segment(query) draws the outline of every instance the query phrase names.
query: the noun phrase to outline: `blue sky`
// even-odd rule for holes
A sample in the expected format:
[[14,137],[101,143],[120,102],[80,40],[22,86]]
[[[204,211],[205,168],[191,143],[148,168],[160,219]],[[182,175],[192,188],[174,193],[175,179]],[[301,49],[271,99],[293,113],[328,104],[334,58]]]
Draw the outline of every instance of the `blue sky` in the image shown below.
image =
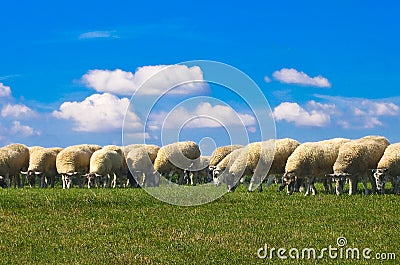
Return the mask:
[[[0,5],[2,12],[0,42],[0,143],[21,142],[29,145],[64,146],[84,142],[103,144],[121,144],[121,116],[130,96],[126,91],[135,88],[134,82],[151,74],[155,66],[170,65],[197,59],[219,61],[236,67],[253,79],[264,93],[275,116],[277,138],[292,137],[302,142],[337,137],[357,138],[369,134],[385,135],[391,142],[400,141],[399,131],[400,99],[399,90],[400,32],[400,4],[396,1],[266,1],[233,3],[226,1],[204,1],[193,3],[185,1],[153,1],[149,3],[128,1],[101,1],[3,1]],[[240,115],[250,114],[235,98],[223,95],[218,88],[212,86],[207,89],[192,92],[183,96],[204,95],[225,100]],[[219,127],[195,125],[184,132],[185,138],[198,138],[200,129],[204,136],[224,137]],[[185,74],[198,74],[188,69],[173,73],[185,80]],[[196,105],[191,109],[185,106],[179,111],[196,116]],[[102,114],[91,113],[89,109],[102,109]],[[249,120],[245,128],[255,130]],[[98,106],[93,105],[91,99],[103,103]],[[160,108],[154,117],[168,110]],[[148,141],[157,143],[159,139],[149,137]],[[180,101],[170,96],[170,103]],[[209,111],[216,110],[214,102]]]

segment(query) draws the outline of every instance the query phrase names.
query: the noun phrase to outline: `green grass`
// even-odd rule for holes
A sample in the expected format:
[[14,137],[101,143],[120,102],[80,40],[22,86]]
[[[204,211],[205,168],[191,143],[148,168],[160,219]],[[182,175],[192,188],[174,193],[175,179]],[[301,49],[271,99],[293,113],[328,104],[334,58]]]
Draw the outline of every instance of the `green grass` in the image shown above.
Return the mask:
[[[316,260],[287,260],[283,262],[275,256],[272,260],[257,258],[256,251],[267,243],[271,247],[288,249],[312,247],[318,250],[329,246],[336,247],[336,239],[342,236],[347,238],[347,247],[370,248],[375,252],[396,252],[398,261],[387,261],[382,264],[398,264],[400,259],[400,197],[393,195],[371,195],[338,196],[322,194],[306,197],[300,194],[289,196],[284,193],[278,193],[276,185],[260,193],[248,193],[242,185],[235,193],[230,193],[211,203],[194,207],[183,207],[173,206],[156,200],[141,189],[73,189],[69,190],[55,189],[0,189],[0,264],[282,264],[315,264]],[[318,264],[380,264],[377,260],[332,260],[326,257]]]

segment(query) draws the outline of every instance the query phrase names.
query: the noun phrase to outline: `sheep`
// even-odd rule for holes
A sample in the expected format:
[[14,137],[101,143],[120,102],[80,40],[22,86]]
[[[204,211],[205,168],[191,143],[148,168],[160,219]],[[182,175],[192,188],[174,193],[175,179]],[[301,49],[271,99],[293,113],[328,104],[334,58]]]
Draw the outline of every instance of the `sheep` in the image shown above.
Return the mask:
[[[344,144],[350,141],[350,140],[342,138],[335,138],[333,139],[316,142],[310,142],[304,143],[297,147],[292,154],[288,157],[285,168],[285,172],[283,179],[287,187],[287,192],[289,195],[293,193],[295,189],[296,180],[304,180],[306,183],[306,191],[305,195],[309,195],[310,191],[314,196],[316,192],[314,185],[314,178],[319,177],[326,178],[326,175],[332,173],[332,169],[338,155],[340,147]],[[327,185],[324,189],[328,190]]]
[[225,146],[222,146],[215,149],[211,155],[211,156],[209,160],[209,170],[211,174],[215,168],[216,168],[217,164],[221,162],[225,157],[233,151],[237,149],[239,149],[243,147],[242,145],[229,145]]
[[243,146],[242,148],[236,149],[227,155],[217,164],[212,172],[213,181],[216,186],[220,186],[222,182],[225,182],[225,177],[228,172],[230,167],[236,159],[244,149]]
[[159,178],[155,173],[153,163],[156,158],[159,148],[158,146],[152,145],[146,146],[141,147],[132,149],[127,155],[126,160],[129,170],[132,175],[133,180],[130,180],[132,187],[134,182],[136,185],[137,183],[141,186],[159,186]]
[[399,193],[400,166],[400,143],[396,143],[388,146],[385,151],[378,164],[376,169],[371,169],[376,182],[376,187],[378,192],[385,193],[385,184],[388,180],[392,182],[393,190],[394,193],[397,194]]
[[[275,148],[275,140],[268,140],[261,142],[256,142],[248,144],[236,159],[233,163],[229,169],[229,172],[225,178],[228,188],[230,192],[234,191],[236,187],[239,180],[244,176],[248,175],[252,175],[249,186],[248,191],[252,191],[254,185],[259,186],[268,172],[268,170],[271,165],[273,161],[274,154]],[[261,188],[258,189],[261,191]]]
[[43,188],[50,182],[50,187],[54,188],[55,177],[57,174],[56,164],[56,160],[57,154],[63,149],[58,147],[54,148],[50,148],[36,147],[35,148],[29,147],[30,154],[30,158],[28,170],[26,172],[22,172],[23,175],[26,175],[30,187],[34,187],[36,178],[37,176],[39,179],[39,186]]
[[[132,144],[123,147],[123,150],[125,158],[125,164],[127,161],[127,157],[130,152],[138,149],[145,148],[152,164],[153,164],[157,156],[158,150],[159,152],[160,147],[156,145],[146,144]],[[131,187],[139,187],[140,185],[138,184],[134,175],[137,176],[138,174],[137,175],[138,172],[135,173],[135,169],[131,170],[133,168],[128,166],[126,166],[127,172],[127,184],[128,186],[128,182]],[[143,183],[143,179],[139,182]],[[134,174],[131,173],[134,172]]]
[[[275,180],[276,175],[283,175],[285,172],[285,168],[288,157],[291,155],[300,144],[299,142],[293,139],[289,138],[285,138],[283,139],[279,139],[275,140],[275,149],[273,161],[269,170],[268,175],[272,175],[274,177],[272,178],[268,178],[267,184],[265,185],[270,185],[273,180],[274,178]],[[260,183],[259,190],[260,192],[262,189],[262,183]]]
[[[339,195],[343,193],[343,188],[346,177],[349,181],[349,195],[353,194],[357,188],[357,182],[360,178],[364,185],[365,194],[369,193],[367,186],[367,181],[370,179],[369,174],[369,170],[372,169],[377,168],[378,163],[383,155],[388,145],[389,147],[389,142],[386,138],[379,136],[367,136],[360,139],[351,141],[341,146],[339,152],[337,159],[333,166],[334,173],[329,175],[336,180],[336,193]],[[375,181],[371,180],[372,188],[372,192],[376,191]]]
[[10,177],[13,177],[14,187],[23,187],[24,182],[21,182],[20,173],[22,171],[26,171],[29,165],[29,148],[22,144],[12,144],[0,148],[0,177],[1,175],[5,186],[10,187],[10,183],[11,181]]
[[89,172],[90,158],[95,151],[96,151],[102,148],[97,145],[91,145],[83,144],[81,145],[76,145],[68,147],[59,152],[56,158],[56,165],[57,171],[62,177],[63,189],[68,189],[72,186],[72,182],[74,179],[77,180],[80,187],[83,187],[83,182],[79,177]]
[[159,172],[158,173],[162,175],[168,175],[169,181],[171,181],[172,173],[177,172],[178,174],[178,184],[183,184],[184,180],[184,174],[183,170],[189,168],[193,161],[194,160],[200,157],[200,150],[198,145],[194,142],[190,141],[184,142],[178,142],[174,143],[161,147],[157,154],[154,164],[155,173]]
[[106,187],[110,187],[115,188],[117,183],[117,177],[120,177],[124,174],[126,174],[126,167],[125,160],[122,149],[120,147],[113,145],[108,145],[94,152],[90,158],[90,166],[89,173],[85,174],[88,180],[88,189],[94,186],[96,181],[100,186]]

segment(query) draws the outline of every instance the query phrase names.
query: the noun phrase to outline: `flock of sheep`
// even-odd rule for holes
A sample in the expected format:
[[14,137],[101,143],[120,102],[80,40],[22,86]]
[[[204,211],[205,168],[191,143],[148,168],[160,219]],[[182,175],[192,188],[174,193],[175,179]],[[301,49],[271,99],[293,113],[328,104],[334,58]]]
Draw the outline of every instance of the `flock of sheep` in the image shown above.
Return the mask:
[[360,139],[354,140],[339,138],[316,142],[300,143],[292,139],[282,139],[251,143],[246,146],[234,145],[218,147],[209,157],[201,155],[199,146],[194,142],[178,142],[160,147],[155,145],[135,144],[122,147],[113,145],[103,146],[84,144],[61,148],[28,147],[21,144],[13,144],[0,148],[0,187],[10,187],[13,181],[14,187],[23,187],[26,181],[31,187],[54,187],[57,177],[61,178],[63,188],[68,189],[75,185],[79,187],[137,187],[141,186],[152,187],[158,186],[163,182],[169,185],[194,185],[204,183],[219,186],[224,183],[229,191],[234,191],[239,184],[244,182],[247,176],[251,176],[249,188],[251,192],[256,186],[261,192],[263,179],[268,179],[267,183],[281,179],[280,191],[286,187],[288,194],[305,189],[305,195],[316,194],[315,182],[320,181],[324,184],[325,191],[338,194],[343,194],[345,183],[349,183],[349,194],[355,194],[359,180],[364,184],[366,195],[370,192],[367,185],[370,181],[373,192],[385,193],[385,183],[391,181],[394,193],[399,193],[400,171],[400,143],[390,144],[386,138],[379,136],[367,136]]

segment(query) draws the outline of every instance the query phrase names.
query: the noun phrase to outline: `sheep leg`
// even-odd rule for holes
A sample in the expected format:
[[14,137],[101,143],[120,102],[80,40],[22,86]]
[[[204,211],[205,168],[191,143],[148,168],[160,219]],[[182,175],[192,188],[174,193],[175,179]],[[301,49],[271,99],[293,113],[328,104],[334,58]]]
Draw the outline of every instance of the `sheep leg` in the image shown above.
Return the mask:
[[111,178],[111,187],[114,188],[116,187],[116,178],[117,178],[115,173],[114,172],[112,176],[110,176]]
[[309,196],[311,192],[314,196],[315,195],[315,191],[312,191],[312,187],[313,183],[312,185],[313,182],[312,177],[308,177],[305,179],[306,183],[306,189],[305,196]]
[[347,179],[349,180],[349,195],[351,195],[355,194],[356,191],[357,193],[357,188],[358,180],[355,176],[355,178],[351,178]]
[[4,178],[5,180],[5,181],[7,188],[10,188],[11,186],[11,180],[9,174],[10,173],[7,173]]
[[65,176],[63,175],[61,176],[62,180],[62,183],[63,189],[66,189],[66,183]]
[[53,175],[49,177],[50,181],[50,187],[53,188],[54,188],[55,182],[55,176]]
[[17,174],[15,174],[13,178],[14,182],[14,188],[21,188],[21,180],[18,172]]
[[332,182],[328,179],[326,178],[322,180],[323,185],[324,187],[325,193],[329,194],[332,193]]
[[375,183],[374,178],[373,176],[369,176],[368,180],[369,179],[370,180],[372,188],[371,192],[374,194],[374,192],[375,194],[377,190],[376,181]]
[[191,172],[190,177],[191,184],[192,186],[196,186],[198,178],[198,172]]

